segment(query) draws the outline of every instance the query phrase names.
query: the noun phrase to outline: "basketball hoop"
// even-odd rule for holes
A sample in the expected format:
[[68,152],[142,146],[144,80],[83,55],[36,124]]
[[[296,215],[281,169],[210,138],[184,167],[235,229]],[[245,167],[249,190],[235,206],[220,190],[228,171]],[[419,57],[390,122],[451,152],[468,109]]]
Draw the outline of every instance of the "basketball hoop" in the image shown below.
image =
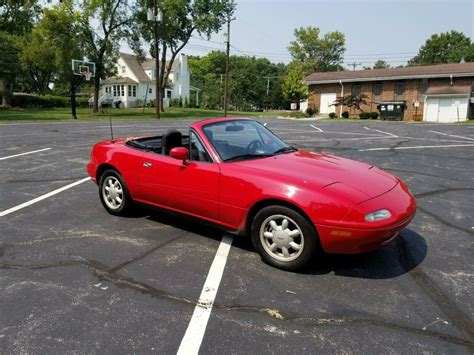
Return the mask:
[[84,71],[80,74],[84,77],[86,81],[90,81],[92,76],[92,72],[88,71]]

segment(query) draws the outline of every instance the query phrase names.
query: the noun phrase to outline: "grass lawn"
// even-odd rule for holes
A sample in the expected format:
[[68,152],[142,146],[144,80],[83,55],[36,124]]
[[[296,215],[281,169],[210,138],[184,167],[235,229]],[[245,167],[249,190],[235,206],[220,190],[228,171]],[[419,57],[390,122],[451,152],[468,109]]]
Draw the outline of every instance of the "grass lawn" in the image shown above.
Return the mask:
[[[0,109],[0,121],[29,120],[71,120],[71,112],[69,108],[57,108],[55,109]],[[114,119],[151,119],[155,118],[155,112],[154,108],[146,108],[144,113],[142,109],[115,109],[111,108],[105,109],[98,113],[94,114],[91,109],[85,108],[78,108],[77,115],[79,120],[108,120],[110,117]],[[168,108],[165,112],[161,114],[161,118],[166,119],[202,119],[220,117],[224,115],[223,111],[185,108]],[[282,113],[274,111],[272,112],[228,112],[228,116],[250,117],[271,116],[277,116]]]

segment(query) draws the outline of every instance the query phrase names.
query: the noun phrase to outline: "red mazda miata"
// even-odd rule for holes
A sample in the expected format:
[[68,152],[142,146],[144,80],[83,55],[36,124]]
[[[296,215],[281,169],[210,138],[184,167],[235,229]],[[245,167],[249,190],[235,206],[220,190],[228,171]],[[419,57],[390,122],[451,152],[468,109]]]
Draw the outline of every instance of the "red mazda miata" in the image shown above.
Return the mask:
[[101,202],[108,212],[115,215],[125,215],[138,202],[195,217],[212,223],[230,231],[251,236],[254,245],[264,261],[274,266],[288,270],[296,270],[308,264],[321,246],[326,253],[359,253],[371,251],[387,244],[412,220],[416,210],[416,202],[406,185],[398,178],[370,165],[336,156],[297,149],[287,145],[259,122],[243,118],[221,118],[196,122],[190,128],[188,136],[171,129],[162,136],[116,139],[98,143],[94,146],[87,169],[92,179],[98,183]]

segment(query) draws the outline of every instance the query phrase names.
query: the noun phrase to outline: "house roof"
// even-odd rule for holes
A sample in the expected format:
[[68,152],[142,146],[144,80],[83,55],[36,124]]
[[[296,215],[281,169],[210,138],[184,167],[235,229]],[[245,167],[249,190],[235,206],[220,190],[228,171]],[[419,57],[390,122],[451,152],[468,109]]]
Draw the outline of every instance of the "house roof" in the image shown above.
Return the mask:
[[305,84],[317,84],[332,83],[347,82],[395,80],[421,78],[444,77],[452,76],[457,77],[474,76],[474,63],[462,63],[460,64],[445,64],[425,66],[419,66],[396,68],[366,70],[329,72],[319,72],[311,74],[304,79]]
[[151,80],[150,78],[145,72],[143,68],[141,63],[138,61],[138,57],[135,55],[124,53],[120,53],[121,58],[122,58],[130,69],[140,82],[146,82]]
[[[155,63],[153,58],[146,58],[141,64],[136,55],[125,53],[120,53],[121,58],[122,58],[133,73],[137,77],[140,82],[149,82],[154,81],[146,74],[145,70],[154,68]],[[179,60],[174,60],[172,67],[172,71],[176,70],[176,69],[180,64]],[[169,61],[165,62],[168,66]]]
[[467,85],[463,86],[450,86],[430,87],[425,93],[425,95],[431,96],[440,95],[461,95],[470,96],[471,94],[471,87]]
[[108,78],[102,81],[103,84],[138,84],[138,82],[128,77],[117,76],[117,77]]
[[[142,64],[143,69],[147,70],[148,69],[154,69],[155,67],[155,60],[150,58],[146,58]],[[171,71],[175,71],[179,66],[180,64],[179,60],[174,60],[173,64],[172,65]],[[171,61],[166,61],[166,66],[168,66],[170,62]]]

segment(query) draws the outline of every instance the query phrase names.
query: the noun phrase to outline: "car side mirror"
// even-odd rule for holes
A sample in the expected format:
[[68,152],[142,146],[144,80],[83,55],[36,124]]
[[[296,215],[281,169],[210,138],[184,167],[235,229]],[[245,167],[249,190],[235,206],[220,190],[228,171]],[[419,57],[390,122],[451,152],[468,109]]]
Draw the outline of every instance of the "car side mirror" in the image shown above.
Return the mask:
[[189,157],[189,151],[187,148],[183,147],[176,147],[171,149],[169,154],[172,158],[180,160],[185,164]]

